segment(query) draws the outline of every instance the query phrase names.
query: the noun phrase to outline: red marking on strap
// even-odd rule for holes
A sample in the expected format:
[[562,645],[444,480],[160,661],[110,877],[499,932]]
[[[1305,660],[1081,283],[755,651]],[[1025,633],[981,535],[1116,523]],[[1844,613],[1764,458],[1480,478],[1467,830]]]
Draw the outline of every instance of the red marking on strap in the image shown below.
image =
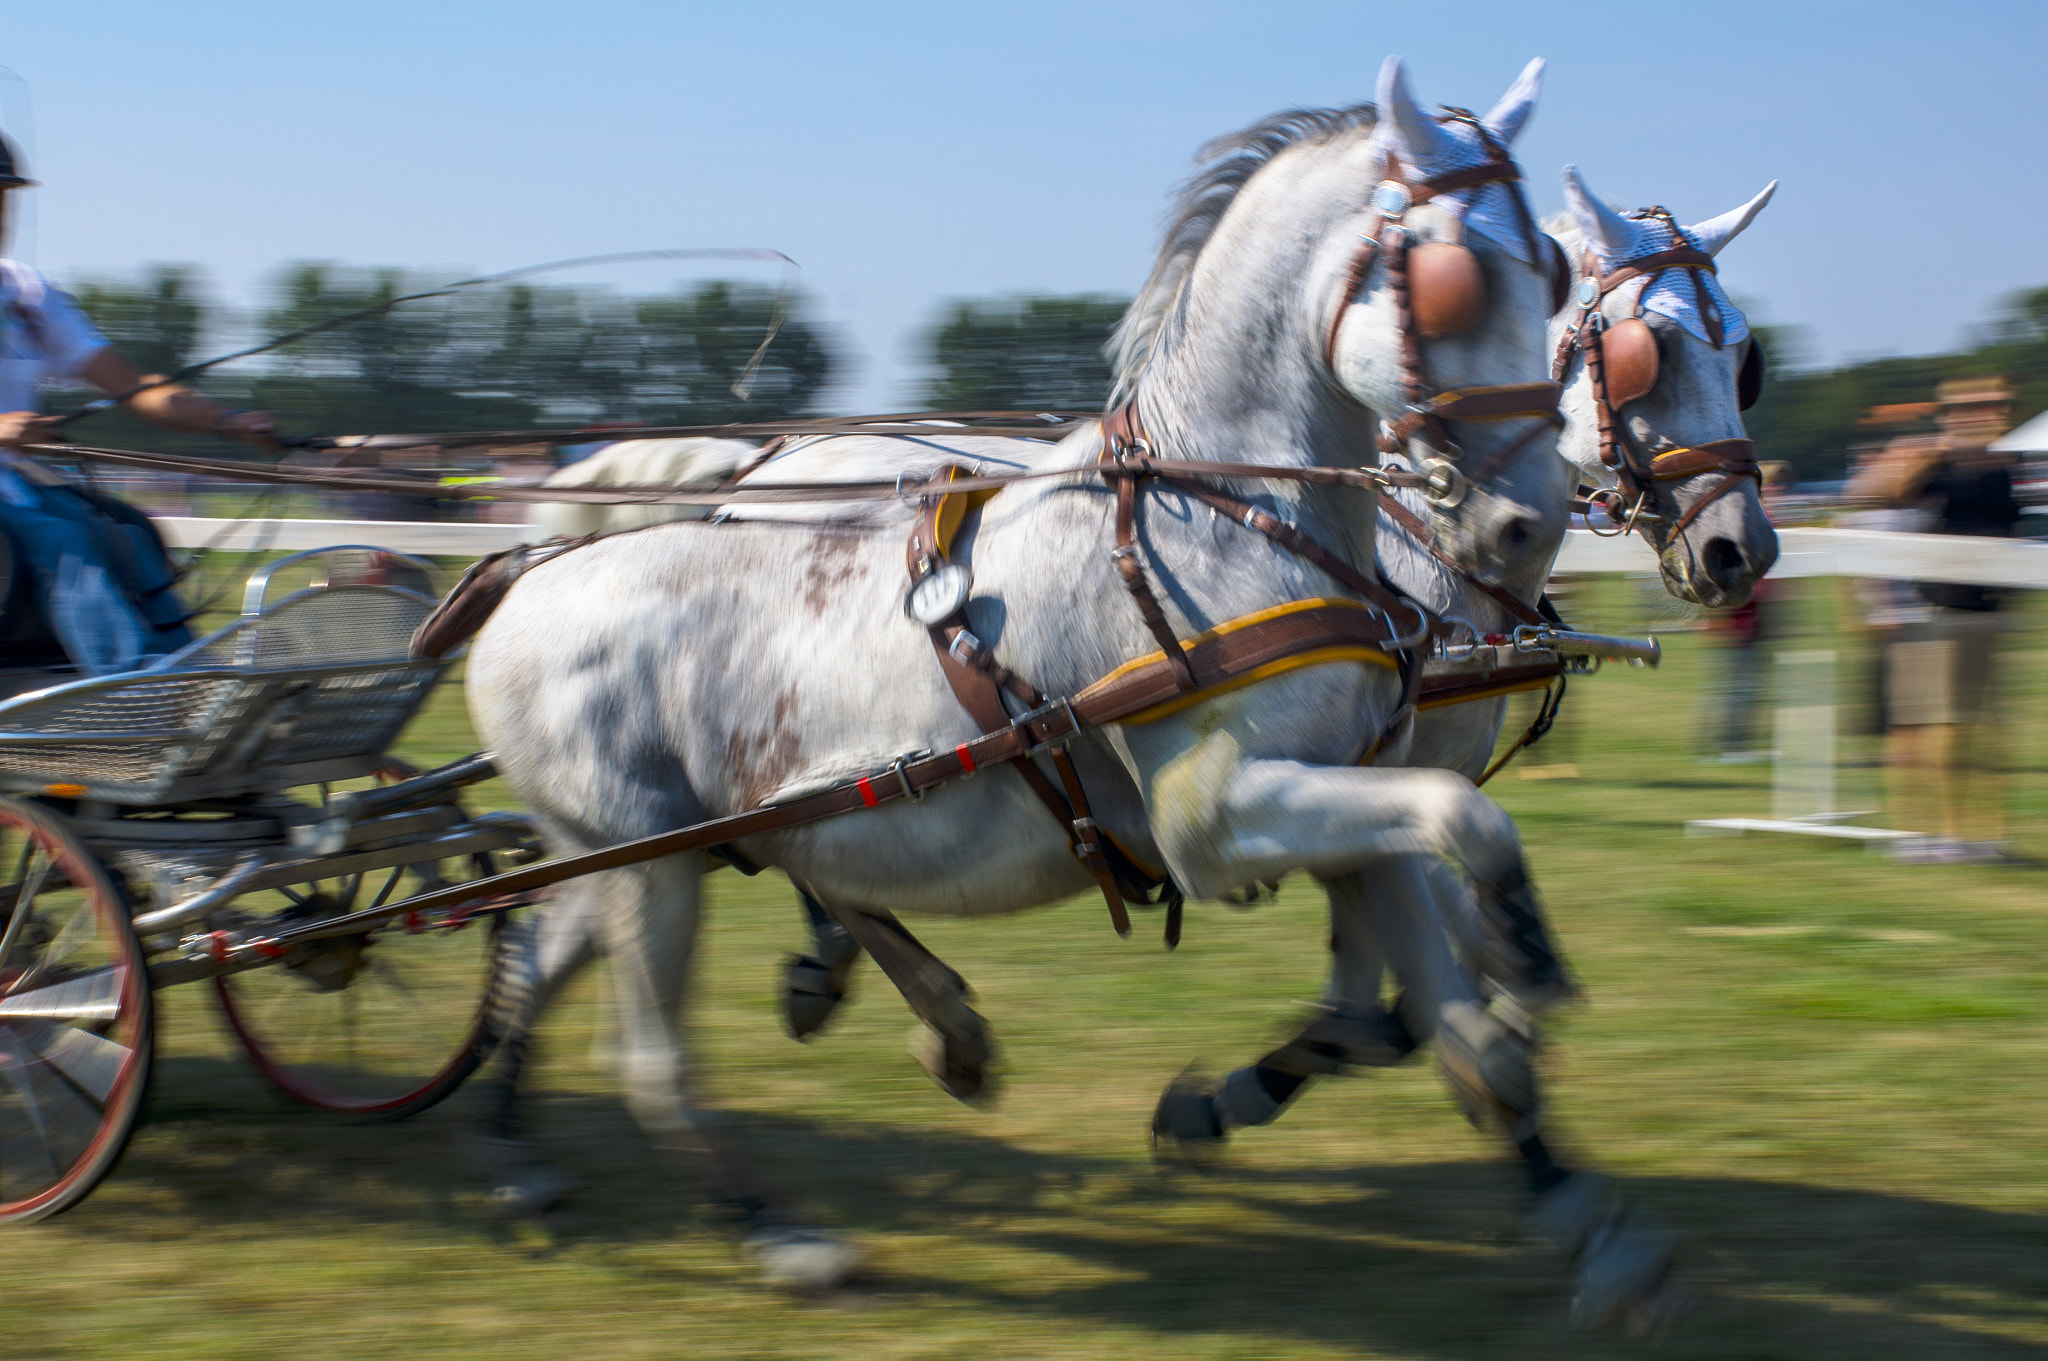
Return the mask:
[[862,776],[857,781],[857,787],[866,807],[875,807],[879,801],[878,797],[873,788],[868,777]]
[[977,767],[971,751],[968,744],[963,743],[956,746],[956,755],[962,765],[963,773],[972,773]]

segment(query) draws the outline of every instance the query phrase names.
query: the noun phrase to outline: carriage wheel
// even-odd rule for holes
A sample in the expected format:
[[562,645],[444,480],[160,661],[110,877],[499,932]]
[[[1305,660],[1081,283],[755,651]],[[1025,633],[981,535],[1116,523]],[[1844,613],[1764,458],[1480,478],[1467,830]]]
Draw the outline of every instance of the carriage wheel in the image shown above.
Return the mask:
[[[298,946],[277,964],[216,979],[217,994],[229,1026],[263,1077],[288,1097],[317,1109],[367,1118],[400,1119],[429,1108],[453,1092],[487,1058],[496,1041],[487,1016],[500,969],[501,913],[464,917],[460,907],[447,913],[401,918],[363,934]],[[418,891],[420,875],[458,865],[479,877],[492,872],[488,855],[463,861],[432,862],[350,879],[312,882],[237,901],[238,910],[271,913],[275,925],[361,909]]]
[[134,1128],[146,1091],[152,1061],[153,1009],[147,969],[124,902],[101,867],[55,812],[0,797],[0,1016],[0,1223],[32,1221],[61,1212],[80,1201],[116,1165]]

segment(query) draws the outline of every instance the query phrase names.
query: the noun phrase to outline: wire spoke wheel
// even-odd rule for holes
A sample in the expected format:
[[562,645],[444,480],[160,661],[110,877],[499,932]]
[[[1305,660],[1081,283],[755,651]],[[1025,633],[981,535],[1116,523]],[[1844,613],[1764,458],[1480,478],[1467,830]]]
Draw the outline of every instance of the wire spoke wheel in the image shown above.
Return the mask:
[[[319,1110],[395,1120],[425,1110],[450,1094],[487,1058],[494,1041],[487,1014],[499,967],[503,914],[470,915],[460,906],[442,913],[406,915],[365,933],[296,944],[274,965],[218,978],[215,987],[228,1024],[264,1078],[290,1098]],[[377,906],[436,884],[492,873],[488,855],[342,879],[314,881],[239,900],[238,909],[266,915],[270,930]]]
[[81,1200],[116,1165],[135,1126],[145,1094],[152,1060],[153,1015],[148,973],[124,902],[99,864],[54,811],[0,797],[0,1223],[31,1221],[61,1212]]

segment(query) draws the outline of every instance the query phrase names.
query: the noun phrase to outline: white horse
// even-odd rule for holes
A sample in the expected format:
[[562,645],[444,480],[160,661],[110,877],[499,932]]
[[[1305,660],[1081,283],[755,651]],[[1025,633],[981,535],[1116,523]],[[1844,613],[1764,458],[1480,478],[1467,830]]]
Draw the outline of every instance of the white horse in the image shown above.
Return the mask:
[[[1288,1044],[1217,1083],[1182,1082],[1161,1098],[1159,1132],[1185,1144],[1215,1142],[1237,1127],[1269,1123],[1317,1075],[1400,1060],[1412,1046],[1400,1022],[1381,1007],[1385,960],[1369,932],[1345,926],[1346,905],[1333,899],[1333,965],[1323,1012]],[[1650,319],[1663,359],[1652,390],[1624,408],[1636,437],[1651,455],[1742,438],[1740,382],[1748,331],[1741,315],[1722,295],[1722,341],[1712,344],[1700,329],[1690,280],[1646,281],[1601,302],[1613,322],[1667,305],[1680,313]],[[1655,491],[1664,514],[1641,522],[1659,551],[1671,592],[1711,605],[1745,597],[1778,556],[1775,533],[1757,501],[1753,477],[1708,502],[1691,523],[1691,542],[1669,529],[1690,507],[1715,493],[1726,474],[1718,466],[1670,480]],[[1515,918],[1513,899],[1476,899],[1465,881],[1441,858],[1415,857],[1408,874],[1427,880],[1468,966],[1477,968],[1495,997],[1491,1010],[1527,1030],[1564,981],[1540,920]],[[1590,197],[1575,170],[1566,169],[1570,219],[1555,226],[1574,261],[1590,249],[1599,274],[1684,241],[1713,256],[1745,228],[1768,199],[1775,184],[1741,209],[1681,230],[1661,219],[1626,219]],[[1383,506],[1376,543],[1383,577],[1442,617],[1461,619],[1479,635],[1508,633],[1523,620],[1474,582],[1432,555]],[[1505,696],[1423,709],[1406,760],[1478,778],[1496,746],[1508,704]],[[1583,361],[1572,361],[1562,407],[1569,418],[1558,449],[1588,483],[1614,487],[1617,473],[1604,462],[1594,395]],[[1553,562],[1546,556],[1507,583],[1520,601],[1535,602]],[[1428,509],[1412,491],[1394,491],[1416,520]],[[1553,321],[1553,343],[1562,342],[1575,314],[1569,309]],[[1552,1174],[1532,1164],[1538,1182]]]
[[[1287,1044],[1217,1083],[1182,1080],[1162,1098],[1155,1132],[1183,1148],[1221,1141],[1232,1129],[1269,1123],[1318,1075],[1399,1061],[1415,1047],[1413,1037],[1380,1001],[1387,961],[1357,902],[1333,901],[1335,956],[1323,1011]],[[1650,393],[1628,405],[1640,444],[1652,455],[1740,437],[1746,323],[1724,296],[1720,345],[1700,331],[1689,280],[1646,278],[1601,304],[1615,323],[1662,304],[1680,313],[1651,319],[1666,358]],[[1746,595],[1778,555],[1775,536],[1749,478],[1695,516],[1691,541],[1669,529],[1698,500],[1718,490],[1724,473],[1713,467],[1657,486],[1658,505],[1639,525],[1659,548],[1671,591],[1710,604]],[[1427,878],[1468,967],[1497,995],[1492,1008],[1532,1033],[1535,1016],[1557,992],[1563,976],[1539,922],[1500,915],[1514,900],[1480,901],[1442,859],[1418,856],[1406,872]],[[1383,507],[1376,543],[1381,576],[1440,616],[1461,620],[1477,635],[1506,633],[1527,618],[1433,555]],[[1596,276],[1678,243],[1677,229],[1659,219],[1624,219],[1592,198],[1570,168],[1566,170],[1571,216],[1551,225],[1573,261],[1593,250]],[[1497,743],[1508,701],[1502,695],[1426,709],[1417,716],[1406,761],[1479,777]],[[840,999],[859,947],[815,902],[809,900],[814,953],[792,959],[784,1001],[786,1020],[799,1039],[821,1028]],[[1565,370],[1567,424],[1558,448],[1588,485],[1616,487],[1616,470],[1605,463],[1592,383],[1582,359],[1574,357]],[[1682,230],[1686,241],[1714,255],[1746,227],[1770,196],[1770,190],[1730,214]],[[1519,565],[1502,584],[1521,602],[1536,602],[1554,560],[1546,555]],[[1404,974],[1450,966],[1417,941]],[[1417,492],[1401,489],[1411,524],[1430,510]],[[1569,310],[1552,321],[1553,346],[1578,318]],[[755,481],[790,475],[783,465],[771,464]],[[1556,1172],[1539,1164],[1531,1166],[1540,1186]],[[824,473],[813,458],[800,459],[810,477]]]
[[[508,777],[564,852],[602,845],[837,784],[911,750],[946,749],[977,734],[939,675],[926,631],[902,618],[904,518],[878,526],[873,517],[845,522],[762,521],[657,529],[550,559],[521,579],[477,641],[469,665],[470,707]],[[1196,186],[1135,312],[1133,398],[1157,453],[1298,469],[1369,461],[1378,413],[1407,411],[1405,319],[1384,271],[1348,278],[1359,235],[1379,228],[1368,198],[1378,180],[1437,177],[1487,160],[1474,127],[1440,124],[1416,106],[1394,62],[1382,73],[1383,120],[1369,108],[1275,119],[1230,146],[1234,157]],[[1365,878],[1425,855],[1453,859],[1486,896],[1530,897],[1513,824],[1461,776],[1356,763],[1387,730],[1401,691],[1393,671],[1349,660],[1298,667],[1141,724],[1115,725],[1073,743],[1101,827],[1200,897],[1305,867],[1360,911],[1402,971],[1401,943],[1442,937],[1428,894],[1407,880],[1368,896]],[[989,774],[904,803],[743,840],[735,849],[754,863],[781,865],[843,921],[886,918],[888,907],[972,915],[1055,901],[1088,886],[1088,875],[1023,783]],[[1053,695],[1070,695],[1153,646],[1107,557],[1113,506],[1096,477],[1085,474],[1017,486],[986,504],[957,547],[976,577],[966,619],[1004,665]],[[611,956],[628,1101],[656,1141],[720,1158],[687,1101],[680,1017],[705,858],[691,854],[593,878],[543,916],[529,1000],[509,1037],[508,1122],[524,1037],[547,1000],[594,949]],[[1290,601],[1345,595],[1324,573],[1172,491],[1144,496],[1138,545],[1175,632],[1183,636]],[[1481,261],[1491,300],[1469,328],[1421,345],[1438,391],[1540,381],[1546,372],[1549,265],[1483,230],[1507,188],[1487,183],[1406,212],[1418,243],[1462,239]],[[1440,545],[1461,565],[1497,581],[1561,541],[1570,486],[1548,440],[1506,423],[1458,427],[1463,457],[1485,471],[1461,501],[1431,508]],[[1406,980],[1416,1003],[1411,1036],[1456,1032],[1461,1093],[1539,1152],[1532,1076],[1502,1051],[1468,976],[1421,961]],[[1373,495],[1294,480],[1232,487],[1354,563],[1373,558]],[[1563,1239],[1581,1254],[1583,1280],[1624,1277],[1623,1303],[1658,1284],[1668,1253],[1611,1215],[1583,1216]],[[769,1271],[831,1274],[844,1260],[823,1236],[774,1227],[726,1161],[727,1192],[751,1213]],[[1534,69],[1483,122],[1494,139],[1510,139],[1533,101]],[[1089,431],[1029,453],[1039,467],[1081,466],[1099,447]],[[900,443],[844,439],[834,467],[901,463]],[[978,440],[945,440],[953,458],[976,458]],[[1544,1197],[1552,1210],[1573,1199],[1574,1181]],[[1398,760],[1406,728],[1382,755]]]

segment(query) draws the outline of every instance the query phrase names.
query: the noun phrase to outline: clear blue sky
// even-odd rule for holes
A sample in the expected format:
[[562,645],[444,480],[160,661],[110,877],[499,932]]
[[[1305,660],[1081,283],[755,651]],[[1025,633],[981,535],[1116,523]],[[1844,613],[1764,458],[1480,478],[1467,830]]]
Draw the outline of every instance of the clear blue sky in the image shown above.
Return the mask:
[[820,313],[863,357],[835,405],[874,410],[910,396],[914,334],[946,297],[1025,291],[1131,291],[1146,272],[1165,195],[1200,142],[1278,108],[1369,100],[1382,56],[1404,54],[1422,99],[1487,107],[1531,55],[1551,60],[1544,98],[1518,149],[1544,213],[1561,206],[1557,168],[1576,160],[1598,193],[1626,205],[1663,201],[1689,222],[1732,208],[1775,176],[1779,197],[1724,258],[1725,278],[1771,320],[1808,326],[1819,360],[1949,348],[2003,291],[2046,281],[2048,7],[2038,0],[1587,2],[1040,0],[1027,4],[430,0],[172,5],[122,0],[17,3],[0,8],[0,62],[25,76],[35,95],[36,261],[60,278],[172,259],[201,263],[234,301],[287,258],[497,269],[575,254],[649,247],[768,244],[799,259]]

